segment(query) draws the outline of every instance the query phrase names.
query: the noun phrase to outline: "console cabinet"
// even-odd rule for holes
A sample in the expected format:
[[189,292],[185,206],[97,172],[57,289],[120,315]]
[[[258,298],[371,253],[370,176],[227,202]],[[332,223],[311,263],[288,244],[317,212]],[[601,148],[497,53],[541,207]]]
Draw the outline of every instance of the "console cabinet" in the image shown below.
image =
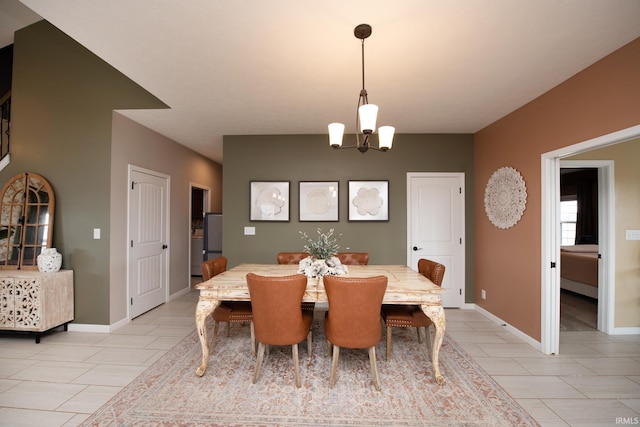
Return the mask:
[[36,343],[40,342],[40,335],[63,324],[66,329],[68,323],[74,319],[73,270],[63,270],[53,273],[42,273],[32,270],[1,270],[0,275],[0,330],[32,332],[36,334]]

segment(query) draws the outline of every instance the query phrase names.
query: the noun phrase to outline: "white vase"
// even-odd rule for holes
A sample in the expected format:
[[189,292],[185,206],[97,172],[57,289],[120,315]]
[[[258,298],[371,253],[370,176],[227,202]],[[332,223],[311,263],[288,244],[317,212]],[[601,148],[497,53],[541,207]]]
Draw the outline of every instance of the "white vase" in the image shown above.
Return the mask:
[[59,271],[61,267],[62,261],[62,255],[57,252],[56,248],[43,248],[41,252],[37,257],[37,265],[40,272],[45,273],[50,273]]

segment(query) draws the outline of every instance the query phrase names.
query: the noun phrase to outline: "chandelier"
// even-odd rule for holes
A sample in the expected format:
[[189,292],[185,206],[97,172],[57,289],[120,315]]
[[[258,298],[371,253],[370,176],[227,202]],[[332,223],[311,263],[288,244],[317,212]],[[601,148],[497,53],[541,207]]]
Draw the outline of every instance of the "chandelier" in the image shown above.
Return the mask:
[[335,149],[348,148],[356,148],[362,153],[366,152],[369,148],[385,152],[391,148],[394,134],[395,128],[391,126],[381,126],[378,130],[378,147],[372,146],[370,139],[375,130],[378,110],[378,105],[368,103],[368,96],[365,86],[364,45],[364,40],[370,36],[372,32],[372,27],[367,24],[361,24],[355,27],[354,32],[354,36],[362,41],[362,88],[360,92],[356,117],[356,145],[348,146],[342,146],[342,141],[344,133],[345,125],[341,123],[330,123],[328,126],[330,146]]

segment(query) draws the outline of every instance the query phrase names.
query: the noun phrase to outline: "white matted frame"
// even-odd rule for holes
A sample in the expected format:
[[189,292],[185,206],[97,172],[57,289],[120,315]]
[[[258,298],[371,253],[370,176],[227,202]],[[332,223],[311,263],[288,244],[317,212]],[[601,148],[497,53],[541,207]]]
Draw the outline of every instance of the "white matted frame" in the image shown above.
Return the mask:
[[389,221],[389,213],[388,181],[349,181],[349,221]]
[[290,211],[289,207],[290,197],[290,181],[250,181],[250,221],[277,221],[288,222],[290,217]]
[[339,221],[339,181],[299,181],[299,221],[320,221],[335,222]]

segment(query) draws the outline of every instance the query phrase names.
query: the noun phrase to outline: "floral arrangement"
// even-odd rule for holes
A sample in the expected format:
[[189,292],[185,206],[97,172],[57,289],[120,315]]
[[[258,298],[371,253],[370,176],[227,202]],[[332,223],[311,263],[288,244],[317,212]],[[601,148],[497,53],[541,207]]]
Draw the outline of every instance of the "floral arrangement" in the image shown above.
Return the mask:
[[300,231],[303,240],[305,240],[304,250],[310,254],[310,256],[300,261],[298,272],[304,274],[308,277],[321,277],[325,275],[337,275],[346,274],[348,270],[335,255],[339,249],[338,240],[342,235],[341,233],[336,235],[332,227],[327,233],[323,233],[319,227],[317,230],[317,237],[314,239],[310,237],[304,232]]

